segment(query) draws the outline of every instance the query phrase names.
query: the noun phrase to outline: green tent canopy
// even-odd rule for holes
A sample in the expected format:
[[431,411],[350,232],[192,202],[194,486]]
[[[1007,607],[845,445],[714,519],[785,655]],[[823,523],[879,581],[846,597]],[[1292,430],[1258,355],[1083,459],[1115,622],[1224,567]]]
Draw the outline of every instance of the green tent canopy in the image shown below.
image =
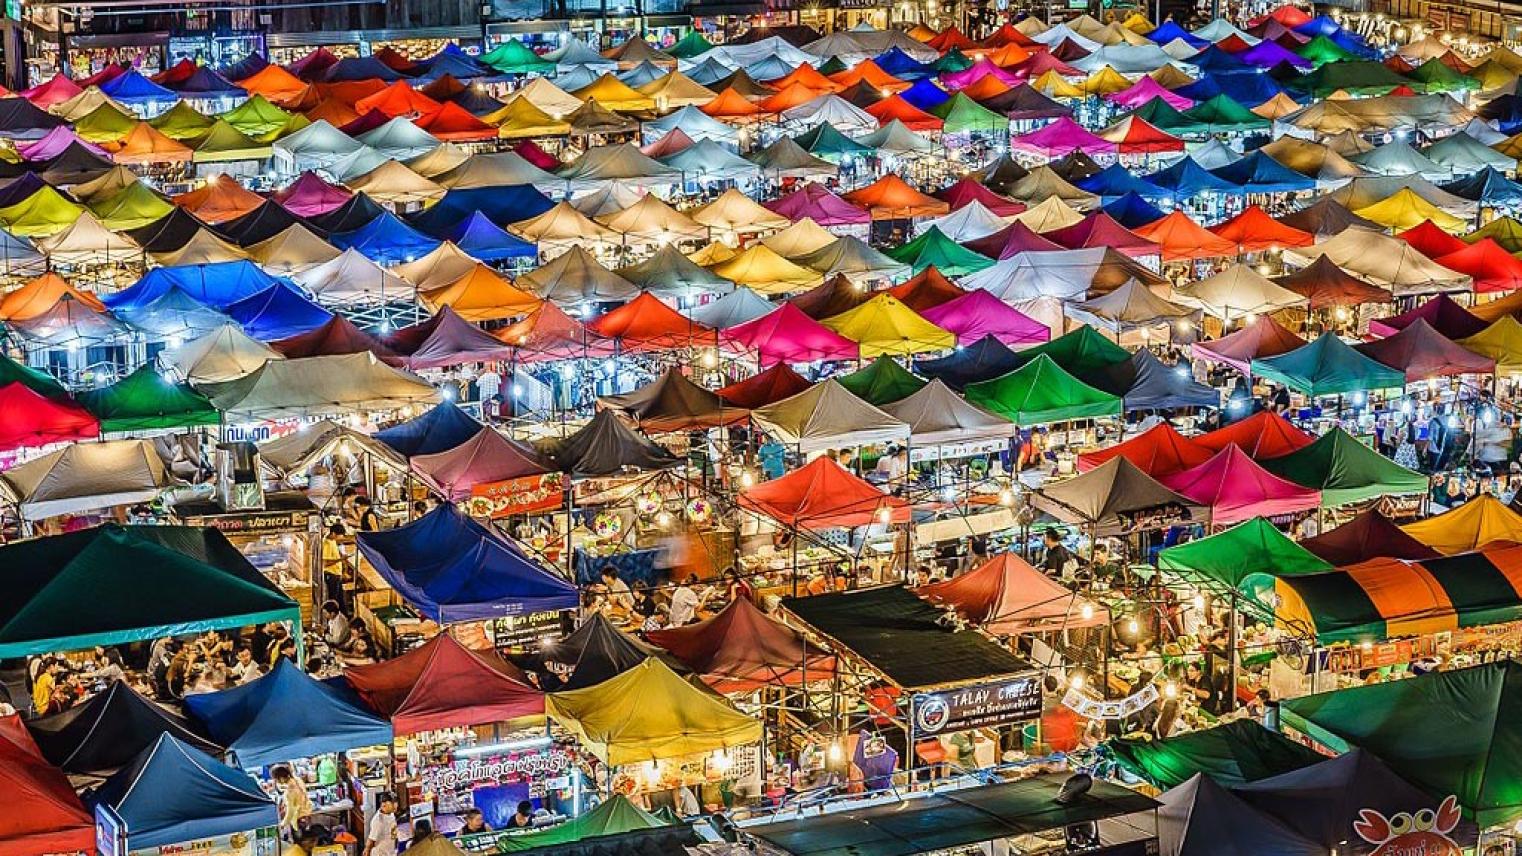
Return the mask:
[[713,49],[714,45],[699,31],[695,29],[690,31],[665,52],[679,59],[693,59]]
[[968,57],[958,48],[954,48],[933,63],[931,67],[937,74],[950,73],[966,70],[974,65],[974,61]]
[[1289,576],[1319,573],[1333,570],[1333,566],[1305,549],[1285,535],[1264,518],[1258,517],[1213,535],[1165,549],[1159,554],[1158,567],[1191,579],[1212,581],[1233,589],[1240,589],[1244,581],[1254,575]]
[[1481,88],[1478,80],[1460,73],[1443,63],[1440,58],[1434,57],[1407,73],[1407,77],[1421,85],[1415,88],[1428,93],[1443,93]]
[[50,375],[39,369],[21,364],[3,354],[0,354],[0,388],[15,382],[49,399],[60,399],[68,397],[68,393],[64,387]]
[[86,649],[272,622],[291,622],[299,640],[300,606],[263,576],[217,530],[174,526],[106,526],[0,546],[0,567],[5,567],[6,584],[0,591],[0,657],[7,658]]
[[1475,243],[1487,237],[1492,239],[1509,253],[1522,253],[1522,222],[1511,216],[1503,216],[1491,221],[1484,226],[1462,237],[1466,242]]
[[145,365],[124,379],[107,387],[82,393],[78,398],[87,411],[99,418],[102,432],[147,430],[220,424],[220,416],[208,399],[185,384],[178,384],[154,371],[152,365]]
[[1010,121],[1006,116],[995,112],[979,104],[964,93],[958,91],[954,96],[930,108],[929,112],[943,120],[943,133],[981,133],[985,132],[1008,133]]
[[57,234],[74,225],[85,210],[68,199],[51,186],[45,186],[21,201],[0,209],[0,221],[12,235],[23,237],[48,236]]
[[838,56],[832,56],[821,65],[818,70],[822,74],[826,76],[848,71],[850,67]]
[[174,206],[160,196],[143,182],[134,182],[128,186],[106,198],[90,202],[88,206],[104,226],[111,230],[126,231],[142,227],[156,222],[174,212]]
[[841,385],[858,397],[877,407],[899,401],[917,392],[928,383],[911,373],[890,356],[881,355],[866,367],[850,374],[837,378]]
[[140,120],[136,117],[125,112],[110,103],[103,103],[76,121],[74,127],[75,134],[81,139],[93,143],[113,143],[121,141],[136,127]]
[[220,114],[218,118],[250,138],[259,138],[286,128],[292,119],[292,114],[276,106],[261,95],[255,94],[232,110]]
[[661,830],[691,835],[690,827],[673,825],[634,805],[621,795],[615,795],[588,812],[559,825],[539,831],[516,835],[497,832],[487,834],[494,838],[496,853],[518,853],[552,846],[578,844],[589,847],[604,843],[592,840],[633,833]]
[[1314,71],[1288,82],[1288,87],[1311,95],[1318,98],[1324,98],[1340,90],[1356,95],[1377,95],[1386,93],[1411,82],[1378,62],[1358,60],[1348,60],[1323,64]]
[[168,111],[148,120],[149,125],[171,139],[183,142],[199,140],[208,134],[217,121],[197,111],[186,101],[180,100]]
[[1048,355],[1043,353],[1019,368],[999,377],[967,386],[963,394],[968,402],[1000,415],[1019,425],[1025,426],[1081,419],[1121,415],[1123,406],[1120,398],[1087,385],[1066,371]]
[[1265,728],[1255,720],[1246,719],[1161,740],[1143,739],[1116,739],[1105,744],[1105,749],[1121,767],[1165,790],[1178,786],[1193,776],[1202,773],[1224,786],[1239,785],[1309,766],[1326,759],[1316,751]]
[[1332,507],[1359,502],[1383,495],[1420,494],[1429,488],[1427,476],[1401,466],[1358,440],[1340,427],[1336,427],[1312,443],[1285,456],[1259,462],[1265,470],[1302,486],[1322,490],[1323,506]]
[[1377,756],[1402,777],[1436,797],[1456,796],[1464,813],[1482,828],[1511,823],[1522,816],[1522,719],[1522,662],[1506,660],[1464,669],[1431,673],[1414,678],[1312,695],[1282,702],[1282,723],[1341,753],[1357,746]]
[[1181,114],[1192,124],[1190,130],[1208,133],[1221,133],[1239,132],[1267,128],[1271,122],[1259,116],[1223,92],[1200,103]]
[[1406,380],[1402,370],[1389,367],[1355,350],[1334,333],[1326,332],[1309,344],[1277,356],[1250,361],[1252,374],[1266,380],[1281,383],[1294,390],[1311,397],[1384,389],[1404,389]]
[[517,39],[510,39],[502,43],[480,58],[481,62],[500,72],[507,74],[524,74],[544,72],[554,68],[554,63],[540,57]]
[[935,226],[931,226],[928,230],[913,240],[899,247],[887,250],[884,254],[897,261],[911,265],[914,274],[918,275],[931,265],[947,276],[958,277],[973,274],[992,266],[994,261],[959,244],[948,237]]
[[1088,375],[1129,360],[1131,355],[1122,347],[1105,337],[1091,326],[1085,325],[1043,344],[1020,351],[1018,357],[1024,363],[1043,355],[1048,356],[1067,372],[1079,375]]
[[193,155],[194,162],[219,162],[245,160],[258,160],[270,157],[272,150],[269,145],[257,142],[222,119],[218,119],[207,133],[196,145]]
[[1352,60],[1356,60],[1357,56],[1339,45],[1324,35],[1318,35],[1293,51],[1316,65]]
[[848,155],[867,155],[872,153],[872,149],[853,140],[843,134],[828,122],[823,122],[793,139],[795,142],[810,154],[830,160],[837,160]]
[[1196,123],[1183,113],[1160,97],[1154,97],[1131,112],[1130,116],[1141,119],[1161,130],[1174,134],[1183,133],[1190,133],[1200,130]]

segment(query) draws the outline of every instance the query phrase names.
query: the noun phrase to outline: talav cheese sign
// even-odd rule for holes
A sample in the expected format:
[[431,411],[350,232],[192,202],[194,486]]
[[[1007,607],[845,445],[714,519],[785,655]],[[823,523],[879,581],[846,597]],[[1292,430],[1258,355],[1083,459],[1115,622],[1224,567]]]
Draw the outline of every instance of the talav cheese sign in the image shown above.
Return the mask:
[[1448,836],[1462,819],[1456,797],[1452,795],[1446,797],[1437,810],[1423,809],[1412,813],[1400,812],[1388,817],[1372,809],[1362,809],[1352,827],[1367,843],[1377,846],[1370,856],[1462,856],[1464,850]]

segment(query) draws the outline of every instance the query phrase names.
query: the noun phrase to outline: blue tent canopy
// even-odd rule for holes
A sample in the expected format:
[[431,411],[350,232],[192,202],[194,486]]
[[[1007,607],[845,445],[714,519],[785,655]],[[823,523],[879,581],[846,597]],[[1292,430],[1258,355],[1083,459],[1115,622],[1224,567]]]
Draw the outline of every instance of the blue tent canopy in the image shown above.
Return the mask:
[[1316,181],[1285,166],[1261,151],[1255,151],[1249,155],[1231,164],[1211,171],[1217,177],[1233,183],[1246,193],[1268,193],[1291,192],[1314,189]]
[[494,223],[507,224],[538,216],[553,207],[554,203],[532,185],[505,186],[449,190],[436,204],[411,219],[412,225],[434,236],[446,236],[452,228],[476,213],[483,214]]
[[197,68],[190,76],[171,85],[173,90],[188,96],[238,96],[247,94],[243,89],[212,69],[203,66]]
[[107,810],[119,818],[125,828],[128,851],[145,850],[272,827],[279,823],[276,805],[249,774],[229,766],[167,734],[103,784],[87,801],[98,812]]
[[359,533],[355,539],[361,553],[389,584],[420,612],[440,624],[452,621],[476,621],[499,617],[577,608],[579,601],[577,586],[542,568],[506,540],[465,515],[451,503],[444,503],[415,521],[395,529]]
[[1148,39],[1159,45],[1165,45],[1176,39],[1181,39],[1188,44],[1196,48],[1204,48],[1212,43],[1208,40],[1200,37],[1186,30],[1174,21],[1169,19],[1145,35]]
[[423,70],[422,78],[433,81],[448,75],[460,80],[502,76],[497,71],[464,54],[456,44],[452,42],[433,56],[423,60],[417,64]]
[[222,76],[231,81],[245,80],[262,70],[270,64],[264,55],[257,53],[252,53],[237,62],[223,67],[219,71]]
[[1342,26],[1329,16],[1319,15],[1293,28],[1296,33],[1313,37],[1319,35],[1331,37],[1343,31]]
[[1203,74],[1212,75],[1239,73],[1257,73],[1259,70],[1249,65],[1234,55],[1212,44],[1184,61],[1197,67]]
[[375,433],[374,438],[406,457],[438,453],[454,448],[475,436],[483,426],[450,401],[444,401],[415,418]]
[[511,258],[536,257],[538,252],[537,247],[507,232],[495,224],[480,211],[476,211],[449,231],[448,238],[469,255],[479,260],[488,262]]
[[392,264],[410,261],[428,254],[438,247],[441,241],[423,234],[399,219],[389,211],[385,211],[369,223],[355,230],[331,235],[330,242],[341,249],[354,248],[378,264]]
[[1157,207],[1141,196],[1132,191],[1105,203],[1103,210],[1119,223],[1130,230],[1153,222],[1166,216],[1166,212]]
[[284,282],[277,282],[274,286],[228,306],[224,310],[231,318],[240,324],[248,335],[261,341],[274,341],[303,333],[320,327],[332,318],[332,314],[309,299],[293,286]]
[[394,736],[388,720],[359,706],[282,657],[270,673],[247,684],[218,692],[188,695],[184,705],[216,741],[235,754],[237,763],[246,769],[367,746],[389,744]]
[[101,299],[111,310],[140,309],[147,306],[176,288],[212,309],[226,310],[230,305],[268,289],[281,281],[250,261],[240,260],[230,262],[155,268],[150,270],[132,286]]
[[874,58],[874,62],[887,73],[895,77],[906,80],[920,78],[930,74],[935,70],[931,65],[919,62],[898,47],[894,45]]
[[327,82],[358,81],[376,79],[389,83],[404,79],[402,75],[374,56],[367,57],[349,57],[343,58],[325,71],[324,78]]
[[1244,106],[1253,107],[1266,102],[1283,90],[1269,75],[1252,73],[1248,74],[1222,74],[1204,77],[1174,91],[1179,94],[1201,103],[1219,95],[1226,95]]
[[0,207],[8,207],[26,200],[49,185],[33,171],[27,171],[12,179],[0,186]]
[[1492,167],[1487,166],[1478,172],[1454,182],[1443,185],[1443,189],[1463,198],[1479,202],[1487,206],[1500,207],[1522,205],[1522,185],[1510,179]]
[[1124,365],[1132,376],[1128,389],[1121,393],[1125,410],[1129,412],[1145,410],[1164,410],[1178,408],[1220,408],[1220,393],[1212,387],[1197,383],[1185,368],[1165,365],[1145,347],[1132,354],[1130,361]]
[[994,378],[1013,371],[1024,364],[1018,354],[992,335],[988,335],[969,346],[958,349],[946,357],[915,361],[914,372],[923,377],[940,380],[959,393],[969,384]]
[[1172,193],[1175,197],[1186,199],[1207,192],[1238,194],[1242,192],[1238,186],[1214,174],[1202,167],[1189,156],[1175,162],[1168,167],[1142,177],[1149,183]]
[[914,106],[922,110],[927,111],[951,99],[952,95],[935,83],[934,78],[928,77],[917,81],[899,94],[905,100]]
[[102,84],[100,88],[103,93],[120,102],[127,103],[144,103],[157,101],[172,102],[179,98],[175,92],[151,81],[135,70],[130,70]]
[[1118,198],[1129,193],[1137,195],[1149,200],[1158,200],[1165,201],[1172,198],[1172,193],[1145,180],[1119,164],[1113,164],[1095,174],[1074,182],[1081,189],[1108,199]]

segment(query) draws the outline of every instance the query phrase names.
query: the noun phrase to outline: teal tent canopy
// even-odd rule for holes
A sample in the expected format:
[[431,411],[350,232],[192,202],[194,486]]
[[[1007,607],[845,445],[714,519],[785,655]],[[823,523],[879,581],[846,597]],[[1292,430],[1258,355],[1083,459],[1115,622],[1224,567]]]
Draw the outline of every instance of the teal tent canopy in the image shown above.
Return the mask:
[[1403,389],[1407,380],[1403,371],[1385,365],[1359,352],[1344,342],[1335,333],[1327,332],[1309,344],[1278,356],[1251,360],[1252,374],[1267,380],[1280,383],[1296,391],[1311,397],[1386,389]]
[[116,383],[106,387],[81,393],[78,398],[82,406],[99,420],[102,432],[147,430],[220,424],[220,416],[209,400],[186,384],[177,383],[155,371],[149,363]]

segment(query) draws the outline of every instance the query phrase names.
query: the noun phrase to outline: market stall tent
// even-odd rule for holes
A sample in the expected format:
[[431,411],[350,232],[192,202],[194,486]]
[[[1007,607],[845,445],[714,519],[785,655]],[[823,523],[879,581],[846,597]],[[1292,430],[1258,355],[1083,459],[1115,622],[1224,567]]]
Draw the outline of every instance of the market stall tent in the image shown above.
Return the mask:
[[245,377],[220,383],[204,384],[201,389],[219,410],[233,418],[244,417],[265,419],[347,413],[356,410],[392,410],[436,401],[440,395],[433,386],[415,375],[387,366],[368,351],[337,356],[318,356],[299,359],[271,360]]
[[277,352],[245,334],[236,325],[226,324],[180,347],[165,351],[162,360],[194,385],[231,380],[252,373],[270,359],[284,359]]
[[1282,384],[1309,397],[1356,392],[1369,392],[1382,389],[1403,389],[1406,383],[1406,376],[1403,371],[1389,367],[1355,350],[1334,333],[1325,332],[1314,341],[1297,350],[1273,357],[1254,359],[1251,364],[1252,373],[1260,378]]
[[677,848],[696,844],[698,840],[689,824],[668,822],[636,806],[621,794],[616,794],[589,811],[559,825],[522,834],[499,836],[494,843],[498,852],[507,853],[525,852],[546,854],[566,851],[585,852],[672,852]]
[[599,398],[600,403],[628,414],[645,431],[678,431],[732,424],[745,420],[748,416],[744,409],[727,406],[718,394],[696,384],[678,369],[672,368],[650,383],[629,393]]
[[829,378],[791,397],[752,411],[752,423],[786,445],[792,445],[802,452],[813,452],[821,449],[870,444],[905,439],[910,435],[907,425],[854,395],[835,379]]
[[968,442],[984,442],[1013,437],[1017,430],[1013,423],[969,403],[952,391],[941,380],[932,380],[917,391],[899,400],[882,405],[883,411],[909,425],[911,445],[921,448]]
[[583,748],[611,766],[674,758],[727,749],[759,741],[763,735],[760,723],[736,710],[721,698],[694,688],[657,658],[649,658],[638,666],[595,686],[552,693],[545,698],[546,713],[576,736]]
[[66,777],[43,758],[16,714],[3,720],[6,733],[0,741],[0,785],[8,795],[9,807],[0,824],[0,853],[4,856],[29,856],[41,852],[90,852],[95,841],[94,820],[83,807]]
[[1522,542],[1522,515],[1490,494],[1481,494],[1475,498],[1440,514],[1406,524],[1401,527],[1406,534],[1444,555],[1452,555],[1483,548],[1495,542]]
[[585,425],[567,437],[542,441],[537,446],[548,455],[558,469],[575,477],[608,476],[633,470],[646,471],[669,469],[683,462],[664,448],[625,425],[613,410],[601,410]]
[[1197,466],[1210,458],[1214,452],[1194,443],[1193,438],[1186,438],[1167,422],[1163,421],[1144,432],[1123,442],[1100,449],[1080,454],[1077,460],[1077,467],[1080,472],[1091,470],[1116,457],[1123,457],[1144,473],[1157,478]]
[[219,753],[222,748],[194,732],[187,721],[136,692],[123,681],[117,680],[86,701],[62,712],[34,719],[27,723],[28,732],[42,758],[49,764],[67,774],[82,777],[105,777],[130,764],[137,755],[150,747],[165,734],[209,753]]
[[545,474],[555,469],[550,462],[526,443],[512,439],[488,426],[483,426],[472,437],[457,445],[440,452],[410,455],[410,468],[432,491],[451,502],[461,502],[470,497],[476,486]]
[[115,440],[91,443],[75,443],[0,473],[0,494],[17,506],[23,519],[38,520],[55,515],[150,501],[175,482],[152,443],[141,440]]
[[[221,417],[209,400],[186,384],[178,384],[162,375],[149,363],[110,386],[84,392],[79,395],[80,404],[99,419],[101,432],[131,431],[219,424]],[[5,389],[0,387],[0,398],[4,397]]]
[[1168,488],[1123,457],[1117,457],[1077,476],[1047,485],[1032,493],[1031,502],[1037,508],[1065,523],[1082,526],[1093,535],[1123,534],[1133,529],[1137,520],[1154,516],[1170,520],[1203,520],[1208,511],[1193,499]]
[[1177,546],[1166,548],[1159,554],[1158,567],[1195,580],[1212,581],[1234,589],[1240,588],[1243,582],[1255,574],[1265,574],[1278,577],[1321,573],[1333,570],[1333,566],[1290,539],[1264,518],[1258,517],[1243,522],[1221,532]]
[[271,672],[248,683],[217,692],[192,694],[184,699],[188,711],[205,727],[208,734],[236,758],[237,763],[247,770],[293,759],[313,757],[321,754],[390,743],[393,731],[386,720],[352,702],[332,687],[312,677],[284,658],[277,660]]
[[501,659],[494,651],[475,651],[466,647],[444,632],[416,649],[389,661],[346,669],[345,678],[371,707],[390,719],[397,736],[452,727],[466,727],[500,722],[544,714],[544,696],[525,681],[520,670]]
[[1440,553],[1408,534],[1375,507],[1362,512],[1350,520],[1313,538],[1302,540],[1300,544],[1315,555],[1339,567],[1357,564],[1370,559],[1386,557],[1403,559],[1422,560],[1439,557]]
[[446,503],[404,526],[388,530],[360,533],[355,540],[362,555],[400,595],[427,617],[441,624],[576,608],[578,601],[575,586],[538,565],[515,545]]
[[1167,789],[1178,786],[1198,774],[1205,774],[1221,785],[1236,786],[1311,767],[1326,757],[1306,746],[1268,729],[1253,719],[1240,719],[1223,724],[1159,740],[1125,738],[1108,741],[1104,747],[1126,771],[1144,778],[1156,787]]
[[785,362],[778,362],[758,373],[717,390],[716,394],[724,401],[734,406],[748,410],[760,408],[788,398],[807,389],[811,384]]
[[978,625],[987,633],[1002,636],[1099,626],[1108,622],[1108,611],[1043,575],[1015,553],[1005,553],[990,559],[974,570],[954,578],[914,589],[916,594],[936,604],[952,608],[966,620]]
[[764,613],[747,598],[738,598],[711,617],[689,625],[667,628],[650,633],[650,641],[664,648],[689,667],[716,691],[723,693],[743,692],[765,686],[798,686],[832,677],[835,671],[835,659],[817,646],[812,652],[803,634]]
[[1262,465],[1267,471],[1306,487],[1321,490],[1323,506],[1332,507],[1359,502],[1375,497],[1424,493],[1430,486],[1427,476],[1399,465],[1375,451],[1339,427],[1335,427],[1307,446],[1283,456],[1264,461]]
[[[1020,425],[1034,425],[1080,419],[1119,415],[1122,411],[1122,399],[1087,385],[1071,374],[1046,353],[1041,353],[1015,370],[990,380],[976,382],[965,387],[964,394],[969,402],[1001,415]],[[1030,354],[1034,348],[1021,355]]]
[[1289,856],[1317,856],[1324,852],[1320,845],[1301,835],[1274,817],[1253,807],[1202,773],[1197,775],[1161,795],[1158,813],[1158,839],[1164,856],[1210,856],[1223,853],[1248,852]]
[[888,495],[842,468],[837,462],[824,455],[783,476],[756,485],[743,491],[738,498],[740,506],[788,526],[803,529],[821,529],[839,526],[856,526],[882,522],[885,514],[890,522],[906,522],[909,518],[909,506],[903,499]]

